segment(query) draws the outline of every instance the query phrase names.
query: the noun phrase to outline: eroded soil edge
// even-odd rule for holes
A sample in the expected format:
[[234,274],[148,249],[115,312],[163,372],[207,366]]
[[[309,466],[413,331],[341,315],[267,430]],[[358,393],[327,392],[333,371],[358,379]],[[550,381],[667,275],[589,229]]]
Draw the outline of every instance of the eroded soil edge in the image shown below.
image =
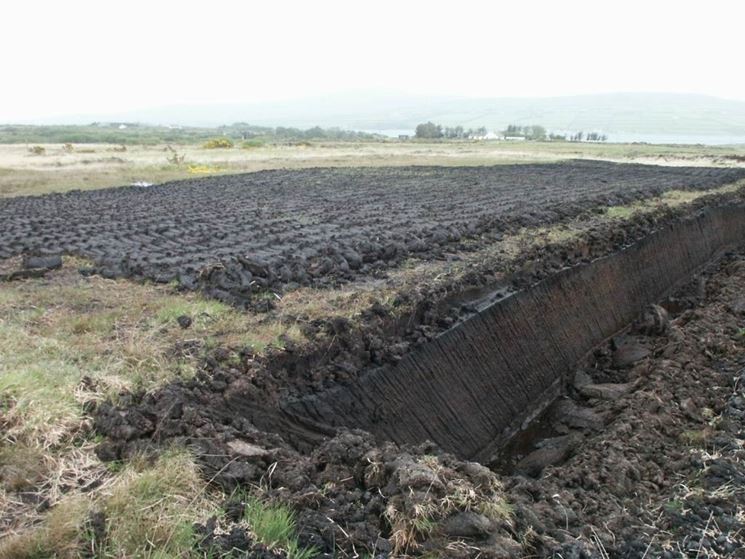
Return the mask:
[[[717,261],[690,287],[665,301],[674,319],[656,328],[655,321],[600,348],[588,359],[566,364],[559,344],[549,343],[543,359],[559,361],[569,394],[542,419],[551,423],[544,435],[513,451],[515,460],[501,477],[480,465],[460,459],[427,442],[415,445],[385,443],[368,433],[311,424],[286,417],[275,404],[299,388],[290,371],[266,367],[269,387],[280,387],[274,399],[264,398],[265,390],[254,384],[257,371],[241,371],[216,355],[199,382],[188,385],[176,385],[118,407],[103,405],[97,410],[99,430],[109,438],[100,448],[102,458],[117,458],[171,441],[192,446],[200,457],[208,478],[226,486],[260,484],[270,495],[291,502],[297,510],[303,541],[329,554],[354,556],[363,549],[374,555],[437,553],[448,556],[510,557],[524,555],[600,556],[602,551],[630,557],[668,553],[675,557],[703,549],[731,557],[743,543],[737,527],[743,516],[742,467],[743,413],[743,336],[745,261],[740,250]],[[731,234],[742,240],[742,208],[725,206],[684,221],[657,221],[656,226],[680,232],[687,227],[702,243],[698,249],[685,248],[691,261],[676,270],[685,275],[698,256],[714,256]],[[639,312],[646,287],[644,283],[625,295],[635,308],[607,318],[589,312],[582,318],[593,327]],[[250,542],[220,537],[229,526],[204,525],[204,546],[250,548]],[[651,267],[656,275],[677,273],[648,260],[636,264]],[[611,295],[614,276],[606,272],[599,279]],[[347,387],[368,373],[351,374]],[[658,300],[679,278],[660,288]],[[724,220],[708,229],[715,213]],[[657,246],[658,255],[671,248],[663,243]],[[505,498],[512,503],[512,514],[504,504]]]
[[[745,206],[729,206],[711,209],[658,230],[620,252],[598,260],[561,271],[531,287],[495,301],[456,326],[410,352],[395,364],[387,364],[362,374],[357,382],[307,397],[280,403],[285,419],[327,433],[329,426],[355,427],[369,431],[384,440],[406,443],[430,440],[446,450],[467,458],[486,462],[543,402],[553,400],[561,389],[562,381],[589,350],[628,325],[646,305],[657,301],[723,249],[745,238]],[[228,400],[228,406],[240,411],[241,402]]]

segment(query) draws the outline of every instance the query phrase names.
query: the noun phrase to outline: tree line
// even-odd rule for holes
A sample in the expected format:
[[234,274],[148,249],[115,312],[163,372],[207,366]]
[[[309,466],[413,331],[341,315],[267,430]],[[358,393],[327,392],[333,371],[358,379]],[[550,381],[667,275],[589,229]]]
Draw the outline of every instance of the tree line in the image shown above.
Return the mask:
[[462,126],[448,127],[444,127],[441,125],[430,122],[418,124],[415,130],[415,137],[425,139],[465,139],[483,137],[487,135],[487,129],[483,127],[472,129],[466,129]]
[[510,124],[502,133],[503,136],[508,137],[518,137],[530,140],[542,141],[547,139],[547,131],[543,126],[537,125],[522,126],[518,125]]
[[538,125],[523,126],[517,125],[509,125],[501,134],[506,137],[515,137],[524,138],[528,140],[543,141],[547,140],[552,141],[561,141],[580,142],[584,141],[591,142],[603,142],[607,141],[607,135],[596,132],[588,132],[580,131],[569,134],[547,133],[545,127]]
[[[521,125],[511,124],[499,134],[506,138],[522,138],[533,141],[606,142],[607,135],[596,132],[588,132],[580,131],[568,134],[549,133],[545,127],[540,125]],[[482,138],[487,136],[488,130],[484,127],[473,129],[465,129],[461,126],[447,127],[427,121],[416,126],[414,137],[422,139],[465,139]]]
[[34,143],[59,143],[63,144],[104,143],[128,145],[185,144],[200,144],[217,137],[234,141],[279,142],[317,140],[378,140],[383,137],[373,134],[335,128],[322,128],[318,126],[306,129],[291,127],[270,127],[253,125],[242,122],[216,127],[163,126],[126,122],[97,122],[86,125],[0,125],[0,144]]

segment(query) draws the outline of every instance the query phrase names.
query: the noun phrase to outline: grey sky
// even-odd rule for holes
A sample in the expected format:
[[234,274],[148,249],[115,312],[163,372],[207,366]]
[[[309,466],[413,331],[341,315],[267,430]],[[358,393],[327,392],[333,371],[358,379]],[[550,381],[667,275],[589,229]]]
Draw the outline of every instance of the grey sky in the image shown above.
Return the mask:
[[67,114],[92,114],[182,103],[284,99],[355,90],[387,90],[414,94],[484,96],[546,96],[617,91],[655,91],[701,93],[745,101],[745,81],[740,70],[744,48],[741,25],[745,18],[745,3],[737,1],[546,1],[500,2],[338,1],[206,2],[134,0],[123,2],[84,1],[40,2],[5,2],[0,47],[3,52],[0,123]]

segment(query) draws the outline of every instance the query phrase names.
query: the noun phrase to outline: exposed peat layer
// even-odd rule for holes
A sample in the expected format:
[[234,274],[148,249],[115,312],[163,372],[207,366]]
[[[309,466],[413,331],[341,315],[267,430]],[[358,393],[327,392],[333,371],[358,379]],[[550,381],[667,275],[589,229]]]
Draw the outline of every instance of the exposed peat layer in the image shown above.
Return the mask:
[[94,261],[96,271],[111,277],[139,277],[161,282],[177,281],[186,288],[203,288],[212,296],[235,303],[248,303],[266,289],[307,285],[334,285],[360,277],[371,277],[412,257],[429,260],[449,252],[486,246],[514,227],[536,227],[572,218],[591,208],[621,205],[662,194],[669,190],[709,190],[744,177],[745,169],[666,167],[571,160],[564,163],[451,168],[431,167],[274,171],[183,181],[145,188],[128,187],[34,197],[19,197],[0,201],[0,259],[27,252],[76,254]]
[[[273,298],[288,297],[303,284],[333,286],[353,281],[371,285],[365,308],[354,316],[296,317],[304,336],[302,344],[286,339],[282,348],[259,353],[249,347],[228,347],[209,352],[197,377],[145,394],[121,394],[116,402],[91,402],[89,408],[103,441],[97,451],[103,460],[116,460],[177,444],[192,448],[208,479],[226,488],[255,486],[296,509],[301,543],[329,556],[423,555],[455,557],[594,556],[736,556],[743,544],[745,467],[742,463],[745,403],[745,254],[731,232],[745,221],[743,188],[721,188],[743,177],[737,170],[672,169],[599,163],[510,167],[497,172],[515,182],[499,187],[491,169],[468,169],[427,204],[427,189],[400,203],[411,208],[402,220],[384,188],[358,199],[348,194],[345,205],[363,212],[344,224],[323,229],[323,216],[303,235],[297,206],[275,234],[291,231],[299,249],[263,250],[238,243],[217,262],[165,255],[196,250],[188,239],[149,241],[145,266],[132,267],[131,232],[121,220],[119,234],[91,224],[91,244],[105,248],[100,256],[78,240],[85,217],[76,222],[74,209],[40,210],[57,217],[46,233],[43,223],[10,226],[10,239],[20,237],[20,226],[36,231],[36,244],[15,243],[7,254],[69,252],[94,258],[94,271],[167,281],[178,277],[183,288],[201,288],[218,297],[265,311],[270,320]],[[496,445],[472,463],[475,452],[451,446],[447,452],[402,424],[403,437],[375,431],[375,406],[354,407],[336,424],[297,411],[307,402],[358,386],[378,370],[394,371],[402,362],[468,324],[487,308],[558,280],[569,269],[586,269],[649,244],[653,238],[674,240],[688,264],[675,270],[658,269],[659,285],[624,295],[624,309],[602,332],[589,356],[565,355],[557,341],[543,346],[540,358],[562,362],[550,400],[535,403],[534,414],[516,414],[527,429],[509,442],[494,430]],[[234,513],[198,526],[201,550],[262,555],[241,522],[243,504],[239,497],[225,504]],[[670,189],[715,191],[682,204],[641,207],[622,220],[608,218],[613,207],[663,195]],[[157,221],[158,212],[180,212],[176,200],[160,205],[151,199],[152,217],[143,206],[134,222]],[[230,230],[245,231],[250,220],[240,221],[240,202],[233,200],[224,207]],[[569,292],[562,311],[599,325],[606,319],[574,307]],[[184,183],[155,188],[187,196],[198,187]],[[382,176],[417,174],[426,182],[428,169],[386,170]],[[19,205],[53,208],[50,200],[28,198]],[[525,241],[519,234],[527,224],[542,242]],[[463,195],[469,184],[491,198]],[[122,201],[106,214],[124,213],[130,202]],[[405,381],[391,396],[407,401]],[[686,241],[705,237],[698,249],[686,250]],[[288,212],[266,203],[255,212]],[[610,293],[619,277],[602,276]],[[536,184],[541,196],[525,192],[525,184]],[[140,196],[142,191],[125,189],[116,196]],[[494,392],[494,408],[510,406]],[[210,225],[198,220],[190,226],[208,232]],[[268,229],[251,237],[251,244],[271,233]],[[328,192],[345,191],[343,178]],[[631,316],[633,293],[641,295]],[[65,219],[74,233],[62,234]],[[541,233],[536,226],[559,226]],[[414,251],[416,240],[429,248]],[[455,433],[468,442],[471,433]],[[648,259],[638,269],[656,265]],[[562,394],[547,410],[543,405]]]

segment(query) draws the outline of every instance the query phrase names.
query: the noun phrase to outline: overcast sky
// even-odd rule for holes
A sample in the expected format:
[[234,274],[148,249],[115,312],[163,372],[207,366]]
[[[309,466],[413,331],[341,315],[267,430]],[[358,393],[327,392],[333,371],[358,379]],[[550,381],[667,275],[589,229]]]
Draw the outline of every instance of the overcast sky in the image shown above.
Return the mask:
[[165,0],[81,1],[6,0],[2,7],[0,105],[0,122],[21,121],[53,115],[92,114],[182,103],[284,99],[370,89],[429,95],[502,96],[546,96],[620,91],[654,91],[700,93],[745,101],[745,80],[743,73],[745,2],[709,0],[539,1],[342,1],[169,1]]

